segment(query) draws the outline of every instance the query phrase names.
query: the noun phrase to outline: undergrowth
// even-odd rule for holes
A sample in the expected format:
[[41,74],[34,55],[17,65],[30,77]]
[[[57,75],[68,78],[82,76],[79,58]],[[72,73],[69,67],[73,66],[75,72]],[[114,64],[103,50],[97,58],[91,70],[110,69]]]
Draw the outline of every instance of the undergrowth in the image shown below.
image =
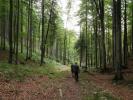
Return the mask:
[[64,72],[59,70],[59,67],[62,65],[60,65],[55,62],[49,61],[50,62],[46,64],[42,66],[41,66],[38,64],[31,62],[33,63],[22,65],[24,64],[19,64],[17,65],[13,64],[9,64],[5,62],[1,62],[0,65],[0,75],[5,76],[3,77],[7,80],[15,80],[22,81],[27,77],[33,76],[35,75],[39,76],[43,75],[47,75],[50,78],[55,78],[62,77],[64,73]]

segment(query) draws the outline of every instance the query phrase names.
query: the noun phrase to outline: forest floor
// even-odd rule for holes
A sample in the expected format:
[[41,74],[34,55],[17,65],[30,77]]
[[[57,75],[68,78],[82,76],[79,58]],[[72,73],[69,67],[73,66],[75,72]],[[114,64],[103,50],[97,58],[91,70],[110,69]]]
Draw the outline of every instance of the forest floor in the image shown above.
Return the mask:
[[87,74],[82,74],[82,75],[79,82],[75,82],[75,81],[71,76],[69,72],[66,72],[66,74],[64,78],[50,78],[46,76],[37,76],[26,78],[25,81],[22,82],[13,80],[9,82],[4,81],[0,81],[0,94],[1,100],[118,100],[111,96],[110,92],[105,91],[105,90],[98,87],[96,85],[93,81],[88,80],[88,76],[85,75]]
[[[97,72],[89,73],[90,72],[84,73],[81,70],[79,82],[75,82],[75,80],[71,77],[70,68],[70,67],[59,65],[58,68],[58,73],[51,70],[47,69],[47,67],[41,67],[38,65],[33,63],[32,66],[30,62],[30,67],[26,65],[25,65],[14,67],[16,65],[9,65],[4,63],[0,65],[0,100],[132,100],[133,96],[133,70],[132,65],[133,67],[133,63],[132,59],[130,59],[128,65],[129,68],[123,71],[125,80],[120,82],[117,84],[112,82],[112,80],[114,73],[105,74],[95,73]],[[53,67],[51,68],[55,70]],[[7,75],[6,77],[3,75]]]
[[133,89],[129,88],[126,85],[122,84],[116,85],[118,84],[112,84],[111,79],[113,77],[111,77],[107,75],[97,74],[81,73],[79,82],[75,82],[75,80],[71,77],[71,73],[67,71],[65,73],[64,71],[63,77],[57,78],[49,78],[49,77],[45,75],[41,76],[34,76],[26,78],[24,81],[17,81],[13,80],[9,81],[1,80],[0,83],[0,100],[132,100],[133,96]]

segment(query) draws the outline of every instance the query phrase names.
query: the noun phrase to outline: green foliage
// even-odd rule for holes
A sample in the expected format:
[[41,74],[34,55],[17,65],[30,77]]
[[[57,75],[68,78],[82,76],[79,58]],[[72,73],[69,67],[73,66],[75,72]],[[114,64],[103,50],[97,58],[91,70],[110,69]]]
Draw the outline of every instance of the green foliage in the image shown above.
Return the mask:
[[56,61],[47,60],[47,64],[43,66],[41,66],[38,64],[31,62],[28,63],[30,64],[22,65],[18,65],[3,63],[0,64],[0,72],[4,77],[7,80],[13,80],[24,81],[25,78],[30,77],[39,76],[46,75],[50,78],[58,78],[63,76],[64,72],[60,71],[59,69],[61,65],[55,62]]
[[120,100],[115,98],[116,97],[113,97],[108,93],[100,91],[96,92],[91,96],[88,96],[83,99],[86,100]]
[[[70,49],[66,51],[72,56],[66,58],[72,61],[74,58],[76,54],[74,47],[75,42],[77,39],[74,32],[71,30],[66,29],[65,30],[63,21],[61,17],[62,16],[61,12],[60,7],[58,4],[58,0],[53,0],[54,4],[52,6],[52,0],[45,0],[44,3],[44,37],[45,43],[41,43],[42,41],[42,20],[41,16],[42,12],[41,5],[42,2],[37,0],[32,0],[32,5],[29,4],[29,0],[20,0],[20,4],[19,15],[20,15],[19,20],[19,25],[18,29],[19,33],[16,33],[17,27],[16,23],[17,19],[17,12],[18,10],[17,5],[17,1],[13,1],[13,13],[12,17],[13,23],[12,21],[13,27],[13,38],[12,40],[14,48],[16,47],[18,41],[18,45],[18,53],[20,50],[24,52],[21,54],[19,54],[19,59],[24,62],[24,61],[27,56],[27,50],[29,51],[29,49],[32,44],[32,50],[35,49],[35,51],[31,51],[29,52],[32,52],[31,57],[32,60],[39,61],[40,59],[40,53],[41,49],[40,48],[42,44],[46,45],[46,48],[48,51],[44,53],[48,56],[44,56],[47,58],[53,59],[57,61],[62,62],[64,45],[64,35],[66,31],[67,33],[67,49]],[[0,0],[0,23],[1,23],[3,27],[2,26],[3,29],[8,30],[7,28],[9,23],[8,21],[9,12],[9,8],[10,4],[9,0]],[[6,41],[6,47],[9,47],[8,40],[8,34],[6,31],[4,34],[4,30],[3,31],[0,27],[1,34],[0,32],[0,41],[2,46],[2,42]],[[16,39],[16,34],[18,34],[18,40],[17,42]],[[3,39],[5,34],[5,40],[2,40],[2,37]],[[71,0],[70,0],[68,5],[71,4]],[[23,50],[19,49],[23,46]],[[47,39],[46,36],[47,32],[48,34]],[[30,45],[28,46],[27,47],[27,42]],[[58,53],[56,56],[57,50],[58,48]],[[13,52],[16,53],[17,51],[14,50]],[[53,54],[50,52],[55,51]],[[57,45],[58,43],[58,47],[56,47]],[[32,25],[29,24],[31,23]],[[48,28],[49,25],[49,30]],[[8,49],[10,48],[5,48]],[[13,59],[14,61],[14,56]]]

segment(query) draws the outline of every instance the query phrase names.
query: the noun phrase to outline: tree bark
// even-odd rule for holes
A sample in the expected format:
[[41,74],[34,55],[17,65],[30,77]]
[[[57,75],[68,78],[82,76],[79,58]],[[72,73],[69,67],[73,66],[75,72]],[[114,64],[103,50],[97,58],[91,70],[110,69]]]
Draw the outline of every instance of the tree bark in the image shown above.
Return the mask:
[[44,52],[45,48],[44,43],[44,0],[42,0],[42,34],[41,47],[41,66],[43,64],[44,60]]
[[12,63],[13,58],[12,45],[12,18],[13,14],[12,16],[13,12],[13,2],[14,1],[10,0],[10,5],[9,18],[9,63]]
[[117,20],[112,20],[116,22],[113,22],[113,28],[115,28],[115,31],[112,31],[115,33],[113,33],[115,37],[113,40],[114,40],[115,46],[115,54],[114,59],[115,57],[115,64],[114,62],[115,68],[115,75],[114,80],[119,80],[123,79],[123,78],[121,70],[122,65],[121,64],[121,0],[116,0],[118,1],[113,0],[113,6],[114,4],[113,9],[113,10],[115,13],[114,12],[113,17]]
[[124,16],[124,51],[123,49],[124,53],[123,55],[124,57],[124,67],[128,66],[127,65],[127,60],[128,54],[128,50],[127,37],[127,4],[126,0],[124,0],[125,2]]

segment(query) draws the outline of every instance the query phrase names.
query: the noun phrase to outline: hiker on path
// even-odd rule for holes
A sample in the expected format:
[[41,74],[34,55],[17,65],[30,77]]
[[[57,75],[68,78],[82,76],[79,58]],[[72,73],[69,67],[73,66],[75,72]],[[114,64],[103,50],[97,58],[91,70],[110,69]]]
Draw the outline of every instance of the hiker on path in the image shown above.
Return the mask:
[[75,81],[78,81],[79,79],[79,67],[77,63],[76,61],[76,63],[71,65],[71,69],[72,75],[75,79]]

